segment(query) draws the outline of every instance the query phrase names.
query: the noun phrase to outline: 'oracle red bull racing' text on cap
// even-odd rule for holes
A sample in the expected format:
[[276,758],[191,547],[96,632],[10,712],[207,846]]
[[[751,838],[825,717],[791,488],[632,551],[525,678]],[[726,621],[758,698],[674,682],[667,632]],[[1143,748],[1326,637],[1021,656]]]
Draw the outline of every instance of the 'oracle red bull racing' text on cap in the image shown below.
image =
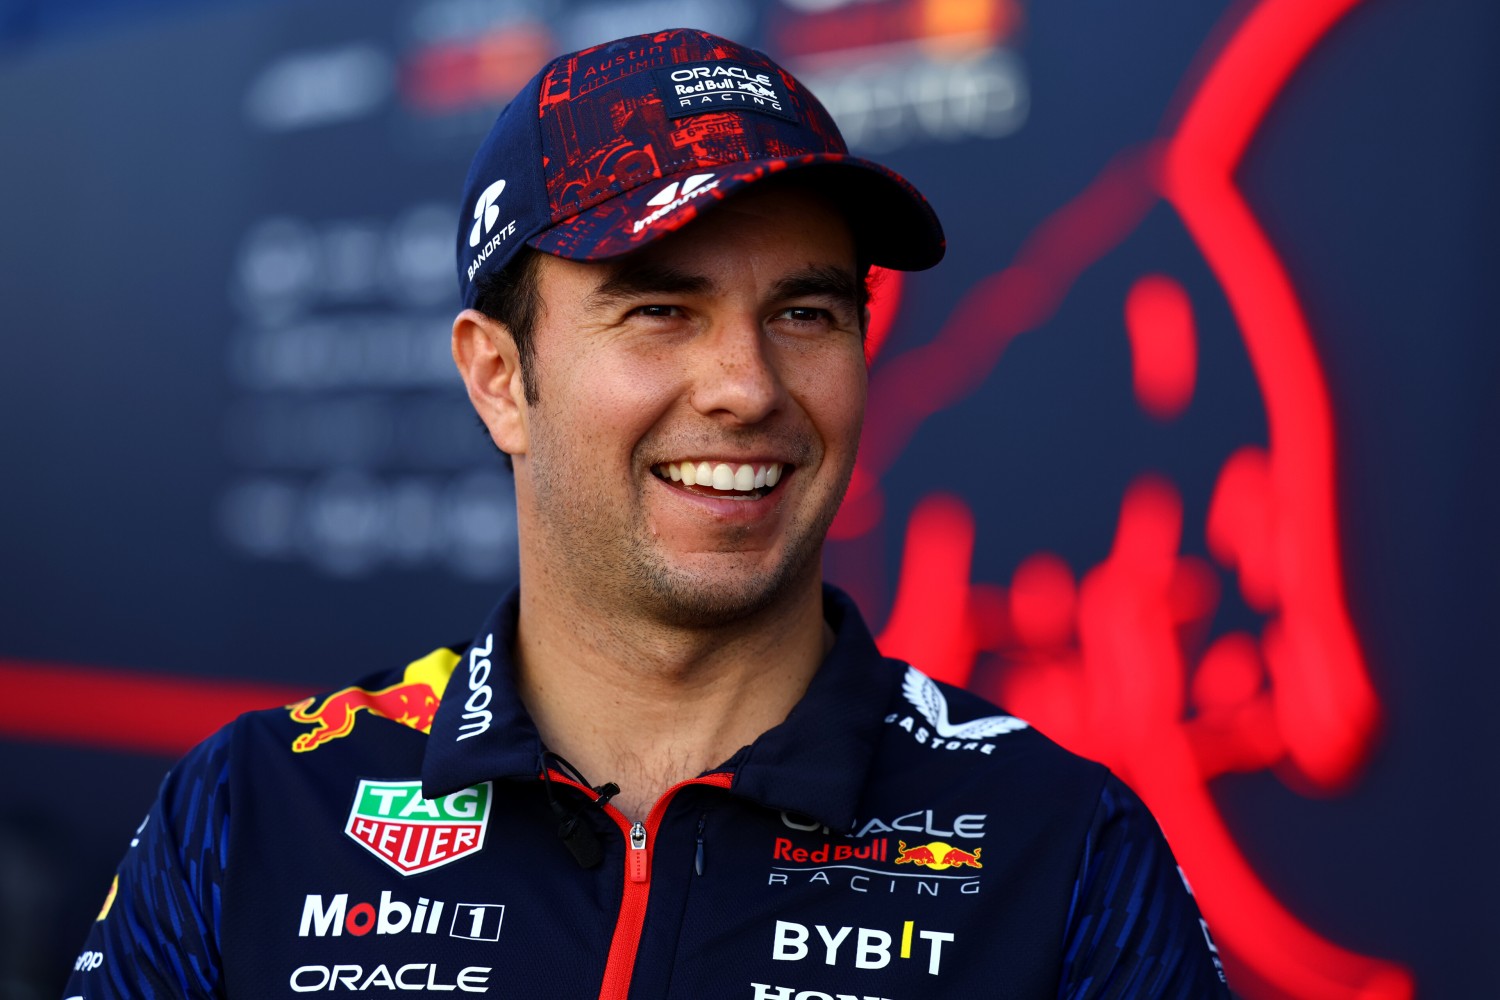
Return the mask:
[[873,264],[903,270],[925,269],[940,261],[945,247],[941,225],[926,199],[900,175],[874,162],[851,156],[834,122],[817,98],[763,53],[699,30],[675,29],[613,41],[554,59],[502,111],[477,153],[467,176],[456,250],[463,305],[474,306],[483,277],[503,269],[523,245],[569,259],[592,261],[619,257],[679,228],[748,184],[791,172],[825,185],[829,197],[842,206],[864,256]]

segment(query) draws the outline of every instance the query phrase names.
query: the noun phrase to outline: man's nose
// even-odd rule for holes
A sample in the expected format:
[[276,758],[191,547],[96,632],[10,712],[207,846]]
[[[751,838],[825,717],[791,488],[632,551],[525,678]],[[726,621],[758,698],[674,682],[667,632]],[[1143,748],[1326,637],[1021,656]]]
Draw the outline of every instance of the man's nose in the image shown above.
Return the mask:
[[701,340],[695,356],[691,400],[694,407],[705,415],[727,418],[737,423],[752,424],[766,419],[781,407],[787,395],[773,345],[758,322],[748,319],[719,323]]

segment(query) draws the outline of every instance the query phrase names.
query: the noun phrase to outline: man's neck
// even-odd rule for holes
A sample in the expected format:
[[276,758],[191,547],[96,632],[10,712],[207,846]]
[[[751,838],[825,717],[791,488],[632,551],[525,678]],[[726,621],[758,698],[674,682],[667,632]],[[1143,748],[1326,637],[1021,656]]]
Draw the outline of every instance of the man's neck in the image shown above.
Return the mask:
[[815,582],[805,592],[745,621],[719,628],[680,628],[640,619],[602,618],[596,611],[546,588],[522,588],[516,644],[519,691],[547,747],[565,757],[596,785],[612,781],[622,788],[614,803],[631,819],[642,821],[665,789],[719,765],[766,730],[780,723],[801,697],[832,642],[832,633],[823,618],[820,586]]

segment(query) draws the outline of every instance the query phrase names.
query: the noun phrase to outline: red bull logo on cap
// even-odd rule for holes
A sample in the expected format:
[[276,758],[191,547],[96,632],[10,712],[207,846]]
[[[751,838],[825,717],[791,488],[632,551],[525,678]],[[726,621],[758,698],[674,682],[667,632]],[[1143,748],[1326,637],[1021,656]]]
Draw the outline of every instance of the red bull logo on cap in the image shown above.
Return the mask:
[[385,718],[428,734],[449,678],[460,657],[450,649],[441,648],[406,666],[402,682],[382,689],[372,690],[351,686],[332,693],[321,700],[310,698],[287,707],[294,722],[313,724],[314,729],[293,739],[292,750],[299,753],[313,750],[329,741],[347,736],[353,731],[359,710]]

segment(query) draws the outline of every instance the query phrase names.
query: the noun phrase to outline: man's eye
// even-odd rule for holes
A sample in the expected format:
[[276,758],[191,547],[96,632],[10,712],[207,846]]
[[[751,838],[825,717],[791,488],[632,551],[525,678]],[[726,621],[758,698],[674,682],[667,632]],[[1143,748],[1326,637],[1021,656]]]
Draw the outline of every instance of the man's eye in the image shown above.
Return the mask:
[[671,305],[652,304],[636,307],[632,312],[636,315],[653,318],[672,318],[680,315],[681,311],[679,307]]
[[810,307],[792,307],[783,311],[782,315],[793,322],[802,323],[818,323],[832,320],[832,315],[825,309]]

